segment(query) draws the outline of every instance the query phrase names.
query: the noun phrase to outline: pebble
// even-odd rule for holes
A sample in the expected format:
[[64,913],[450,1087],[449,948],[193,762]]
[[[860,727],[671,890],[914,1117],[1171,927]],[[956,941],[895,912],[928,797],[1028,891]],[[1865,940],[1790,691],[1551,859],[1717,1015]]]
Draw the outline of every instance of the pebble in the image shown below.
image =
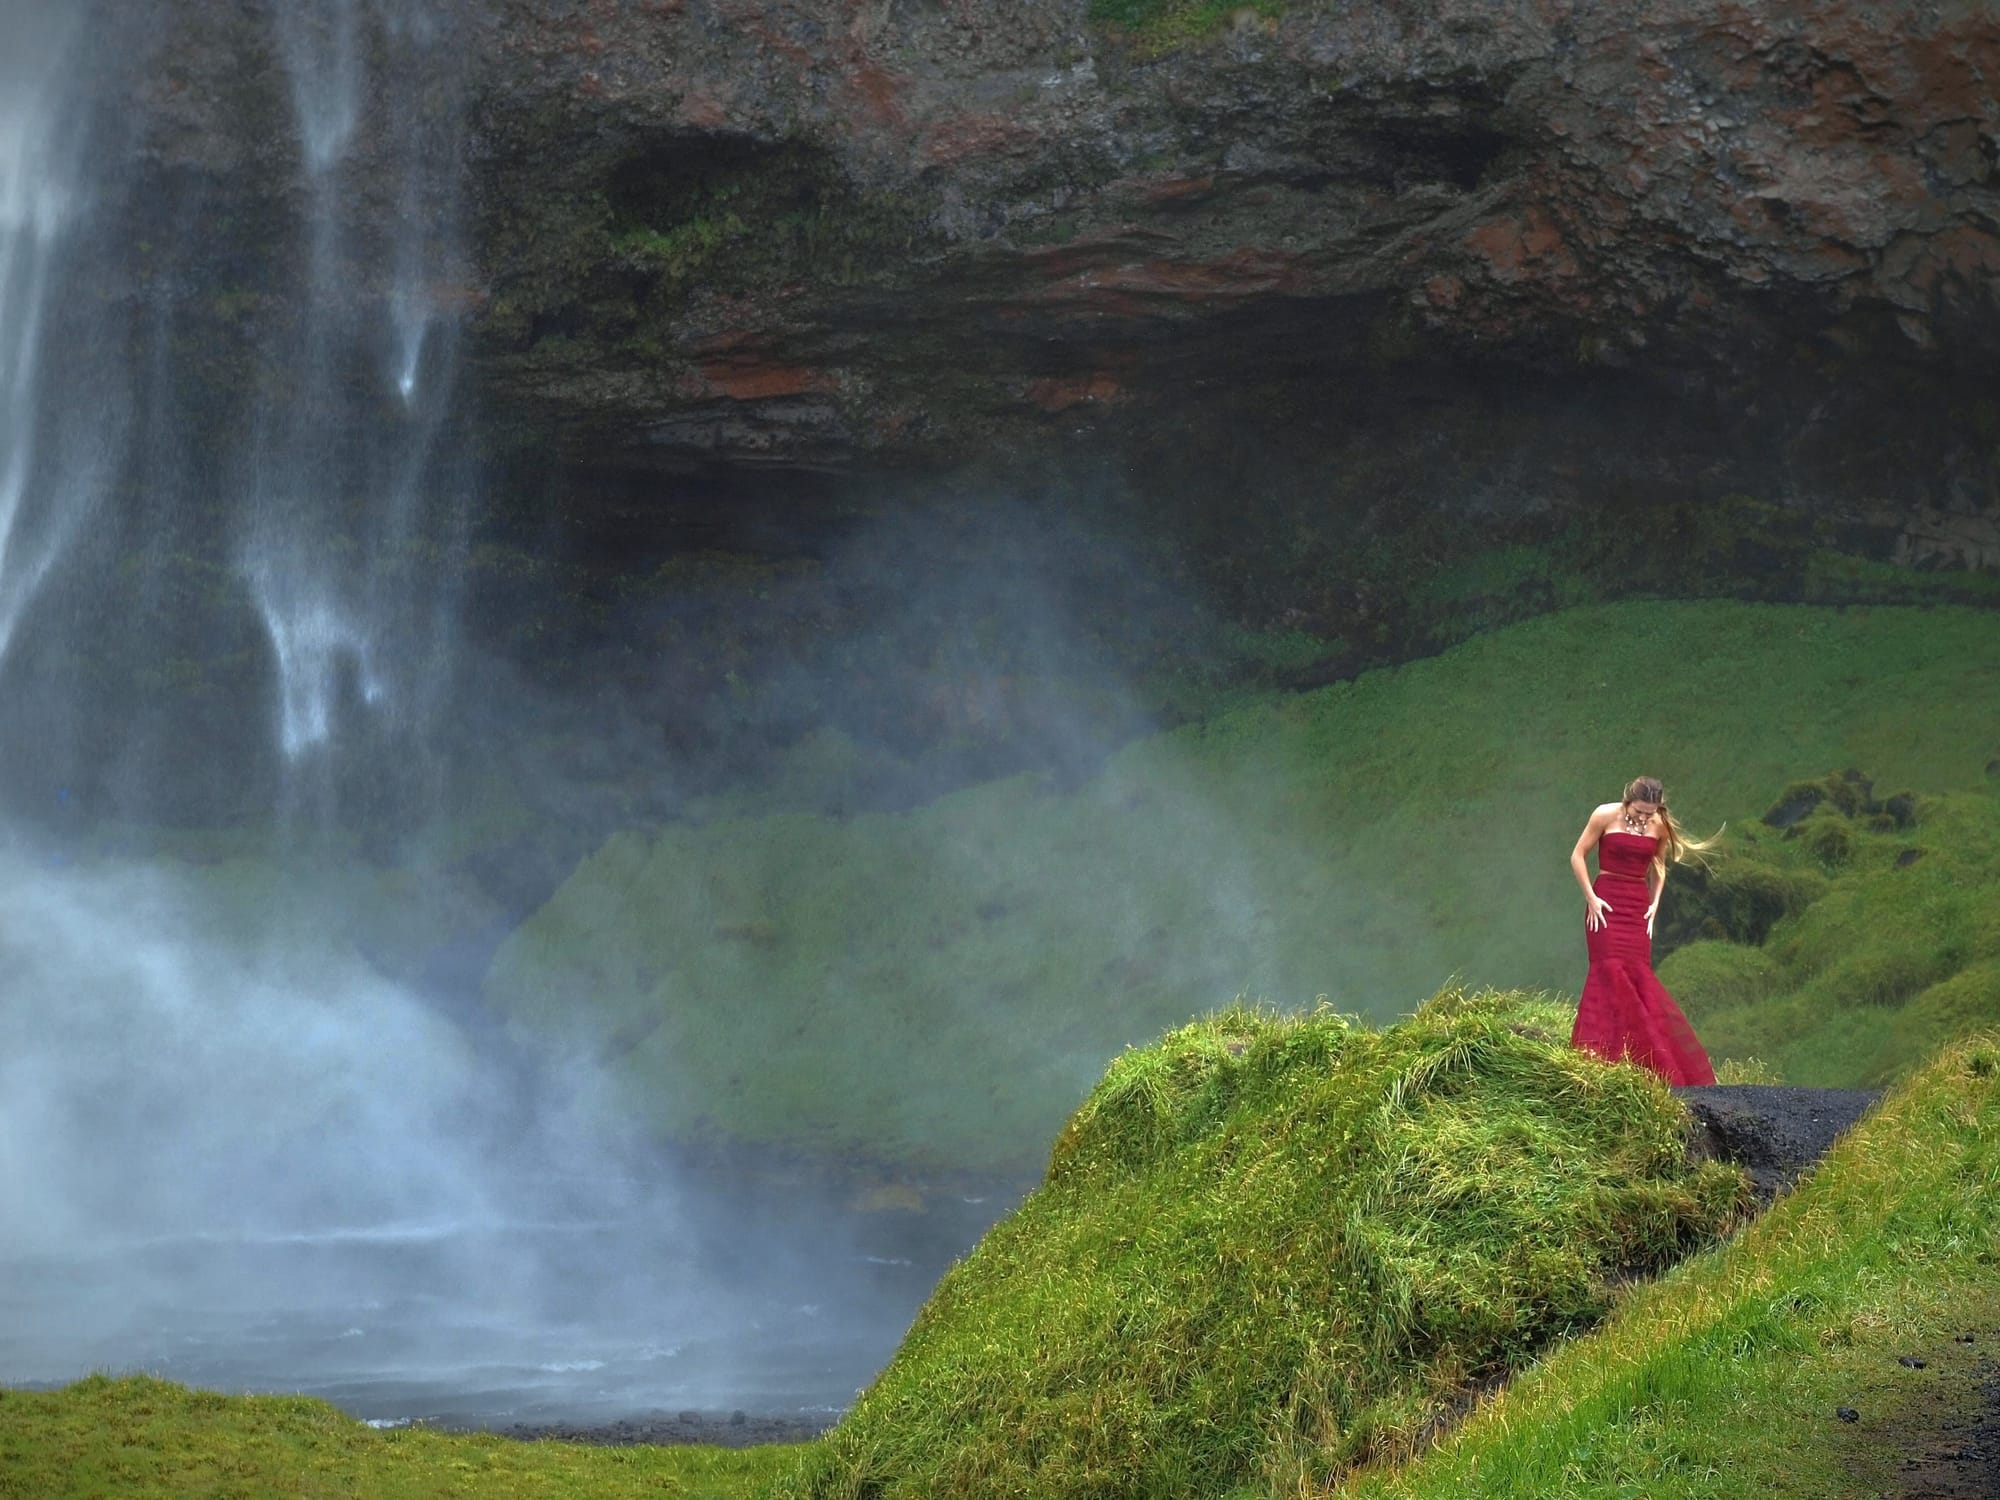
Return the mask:
[[1843,1406],[1836,1409],[1836,1416],[1844,1422],[1854,1423],[1860,1419],[1858,1411],[1850,1407]]

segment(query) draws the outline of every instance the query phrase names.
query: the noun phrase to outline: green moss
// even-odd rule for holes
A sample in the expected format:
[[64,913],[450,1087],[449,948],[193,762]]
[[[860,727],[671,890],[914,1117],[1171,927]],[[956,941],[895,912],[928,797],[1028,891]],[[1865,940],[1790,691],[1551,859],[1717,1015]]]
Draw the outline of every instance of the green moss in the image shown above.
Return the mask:
[[1826,880],[1819,870],[1784,866],[1758,857],[1749,847],[1736,847],[1727,860],[1689,862],[1676,869],[1671,876],[1672,899],[1663,903],[1656,929],[1655,953],[1659,958],[1682,943],[1695,939],[1754,944],[1762,942],[1777,922],[1804,909],[1826,891]]
[[1760,1002],[1783,986],[1783,967],[1761,948],[1725,941],[1699,941],[1680,949],[1671,956],[1671,991],[1682,1009],[1699,1027],[1713,1012]]
[[1798,829],[1802,844],[1822,866],[1836,869],[1850,862],[1856,850],[1856,831],[1845,817],[1820,815],[1807,819]]
[[1825,602],[1851,601],[1881,603],[1963,603],[1991,607],[2000,601],[2000,576],[1967,570],[1917,570],[1826,546],[1817,546],[1808,554],[1802,588],[1806,597]]
[[660,279],[640,314],[672,312],[677,296],[660,303],[660,292],[676,294],[697,284],[708,290],[740,291],[777,281],[804,278],[842,286],[901,274],[911,250],[924,234],[923,206],[888,195],[858,191],[832,159],[801,143],[714,150],[689,161],[674,157],[649,168],[643,160],[629,165],[613,182],[610,249],[621,262]]
[[[1914,822],[1876,827],[1866,797],[1848,797],[1855,814],[1843,815],[1829,797],[1803,824],[1755,844],[1757,865],[1798,874],[1822,868],[1835,832],[1842,854],[1816,899],[1777,920],[1760,948],[1696,942],[1664,959],[1659,971],[1716,1052],[1764,1057],[1792,1083],[1847,1087],[1889,1080],[1941,1043],[1968,1030],[2000,1022],[2000,993],[1993,965],[2000,952],[2000,801],[1984,790],[1920,800]],[[1725,852],[1718,870],[1737,862]]]
[[1653,1075],[1569,1050],[1562,1007],[1537,998],[1446,990],[1401,1025],[1378,1033],[1330,1010],[1288,1019],[1237,1007],[1119,1058],[1058,1139],[1044,1186],[945,1277],[889,1368],[776,1492],[779,1496],[1218,1495],[1240,1485],[1294,1493],[1302,1478],[1408,1451],[1468,1382],[1521,1366],[1552,1339],[1590,1325],[1608,1308],[1615,1275],[1660,1267],[1715,1237],[1745,1202],[1737,1169],[1684,1164],[1681,1109]]
[[1164,51],[1212,34],[1237,17],[1272,19],[1284,12],[1283,0],[1090,0],[1087,14],[1092,22],[1134,35],[1152,51]]

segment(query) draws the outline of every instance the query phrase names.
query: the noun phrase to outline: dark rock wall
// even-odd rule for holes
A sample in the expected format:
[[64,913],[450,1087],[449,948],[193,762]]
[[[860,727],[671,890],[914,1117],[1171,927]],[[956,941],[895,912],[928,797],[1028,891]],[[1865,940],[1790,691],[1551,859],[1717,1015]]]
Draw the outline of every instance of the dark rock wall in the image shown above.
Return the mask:
[[1499,360],[1511,377],[1637,376],[1666,394],[1709,385],[1748,405],[1778,372],[1893,389],[1989,366],[1995,346],[2000,25],[1983,6],[1773,3],[1302,5],[1163,52],[1089,25],[1080,5],[609,3],[494,6],[481,88],[483,277],[490,367],[501,388],[539,404],[564,430],[637,459],[823,465],[949,457],[1090,422],[1181,421],[1193,382],[1327,384],[1356,362],[1379,371]]
[[[1931,567],[2000,567],[2000,18],[1982,4],[1384,0],[1244,9],[1206,35],[1127,33],[1092,20],[1088,1],[436,0],[427,13],[459,34],[459,66],[408,107],[462,132],[463,193],[427,211],[463,213],[465,257],[429,293],[466,320],[463,438],[487,476],[475,529],[472,629],[502,652],[573,673],[630,644],[627,580],[687,552],[817,561],[881,506],[995,492],[1078,512],[1223,616],[1336,640],[1318,676],[1413,652],[1595,587],[1827,597],[1807,575],[1816,548]],[[287,306],[275,291],[304,190],[285,85],[261,0],[99,0],[148,49],[112,101],[128,224],[84,283],[174,329],[174,426],[196,448],[285,370]],[[741,611],[711,576],[679,712],[730,712],[742,629],[756,637],[763,564],[748,568]],[[387,296],[384,244],[398,213],[387,131],[364,123],[354,216],[344,247],[356,300]],[[1431,581],[1496,548],[1526,549],[1525,571],[1492,595]],[[770,627],[781,635],[845,608],[816,596]],[[649,656],[629,670],[679,681]]]
[[[1613,411],[1597,436],[1692,467],[1678,428],[1708,433],[1704,465],[1742,465],[1761,493],[1964,512],[1992,506],[2000,413],[1982,388],[2000,346],[1999,21],[1986,6],[1663,0],[1618,6],[1528,0],[1294,5],[1167,46],[1091,22],[1082,0],[988,6],[843,0],[452,0],[436,7],[464,32],[473,261],[445,292],[473,318],[482,381],[537,451],[549,440],[585,471],[864,470],[956,463],[1000,448],[1241,438],[1323,461],[1355,424],[1404,448],[1577,404],[1578,390],[1661,411],[1664,441]],[[297,188],[263,10],[252,0],[122,0],[161,32],[160,55],[139,95],[145,173],[240,233]],[[361,217],[399,212],[388,193],[355,204]]]

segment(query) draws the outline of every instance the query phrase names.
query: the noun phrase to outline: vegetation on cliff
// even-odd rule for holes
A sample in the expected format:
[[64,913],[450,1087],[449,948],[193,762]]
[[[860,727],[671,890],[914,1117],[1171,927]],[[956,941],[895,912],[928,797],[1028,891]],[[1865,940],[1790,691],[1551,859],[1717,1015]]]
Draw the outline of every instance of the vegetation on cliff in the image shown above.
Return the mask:
[[1145,51],[1159,52],[1217,31],[1233,20],[1268,21],[1285,9],[1280,0],[1090,0],[1088,14],[1092,21],[1138,40]]
[[1056,1143],[1045,1184],[942,1281],[889,1368],[779,1493],[821,1500],[959,1495],[1208,1495],[1283,1492],[1360,1461],[1409,1453],[1470,1383],[1522,1366],[1549,1340],[1591,1325],[1610,1306],[1612,1277],[1650,1273],[1724,1230],[1749,1196],[1737,1168],[1683,1161],[1683,1112],[1656,1076],[1569,1049],[1563,1008],[1542,999],[1445,990],[1403,1024],[1377,1032],[1331,1011],[1282,1018],[1235,1008],[1120,1057]]
[[1680,901],[1681,921],[1701,936],[1661,962],[1661,974],[1712,1050],[1726,1055],[1759,1057],[1793,1085],[1875,1086],[1899,1075],[1942,1044],[1979,1026],[2000,1023],[2000,800],[1983,792],[1871,798],[1866,781],[1838,775],[1792,787],[1768,813],[1784,827],[1758,822],[1732,831],[1711,871],[1697,875]]

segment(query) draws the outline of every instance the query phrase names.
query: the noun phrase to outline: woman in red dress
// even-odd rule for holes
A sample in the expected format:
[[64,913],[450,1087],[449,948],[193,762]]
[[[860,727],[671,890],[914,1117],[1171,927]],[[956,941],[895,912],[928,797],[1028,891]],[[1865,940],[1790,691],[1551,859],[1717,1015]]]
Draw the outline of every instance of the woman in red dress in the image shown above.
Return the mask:
[[[1715,1083],[1712,1065],[1685,1017],[1653,972],[1650,939],[1669,864],[1707,845],[1687,839],[1668,812],[1660,781],[1642,776],[1628,784],[1620,802],[1600,806],[1591,814],[1569,860],[1584,895],[1589,966],[1570,1043],[1612,1060],[1625,1058],[1653,1069],[1673,1085]],[[1595,846],[1600,872],[1592,885],[1585,856]]]

